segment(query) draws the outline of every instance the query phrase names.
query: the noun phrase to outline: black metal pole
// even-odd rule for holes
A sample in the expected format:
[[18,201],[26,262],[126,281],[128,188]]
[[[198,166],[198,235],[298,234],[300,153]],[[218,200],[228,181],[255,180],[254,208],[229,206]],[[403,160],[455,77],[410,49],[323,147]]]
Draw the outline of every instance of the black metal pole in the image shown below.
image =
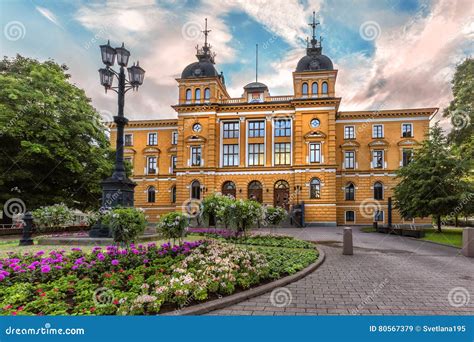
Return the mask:
[[388,228],[392,228],[392,198],[390,197],[388,197]]
[[124,162],[124,128],[128,121],[124,116],[124,109],[125,87],[125,73],[124,68],[125,67],[121,66],[119,75],[118,96],[118,112],[117,116],[114,116],[114,121],[117,125],[116,148],[116,154],[115,167],[114,172],[112,177],[118,179],[125,179],[126,177]]

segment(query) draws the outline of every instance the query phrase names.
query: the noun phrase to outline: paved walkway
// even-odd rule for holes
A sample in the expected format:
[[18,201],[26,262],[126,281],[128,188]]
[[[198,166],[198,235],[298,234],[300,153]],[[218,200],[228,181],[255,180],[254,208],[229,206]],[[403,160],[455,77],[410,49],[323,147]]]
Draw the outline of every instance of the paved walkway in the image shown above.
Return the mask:
[[353,237],[355,247],[353,256],[342,256],[342,227],[327,227],[329,228],[282,229],[272,230],[273,233],[282,233],[295,236],[301,239],[318,242],[319,246],[326,254],[326,260],[315,272],[277,292],[273,291],[273,305],[269,293],[208,314],[214,315],[416,315],[474,315],[474,259],[462,256],[459,249],[437,245],[422,241],[397,236],[362,232],[355,227]]

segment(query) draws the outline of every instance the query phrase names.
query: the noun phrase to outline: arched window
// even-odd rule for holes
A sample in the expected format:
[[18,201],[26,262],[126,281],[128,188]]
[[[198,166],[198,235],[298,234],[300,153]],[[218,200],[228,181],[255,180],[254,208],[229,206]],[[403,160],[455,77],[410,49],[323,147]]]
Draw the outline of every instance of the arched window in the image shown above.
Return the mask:
[[280,180],[276,182],[274,187],[276,188],[274,189],[289,189],[289,185],[287,181],[283,180]]
[[210,90],[209,88],[205,88],[204,93],[204,99],[207,101],[211,100],[210,99]]
[[302,93],[303,95],[307,95],[308,93],[308,85],[306,82],[302,84]]
[[176,203],[176,186],[172,186],[171,189],[171,199],[170,197],[171,203]]
[[383,198],[383,185],[381,182],[377,182],[375,183],[374,184],[374,188],[373,186],[374,192],[374,199],[377,200],[382,200]]
[[323,82],[322,85],[322,93],[324,94],[328,94],[328,84],[327,82]]
[[147,202],[150,203],[154,203],[155,201],[155,193],[156,195],[155,187],[151,186],[147,188]]
[[312,199],[316,199],[320,198],[320,191],[321,183],[319,179],[317,178],[312,178],[310,182],[310,198]]
[[313,82],[312,85],[312,94],[313,96],[318,95],[318,84],[317,82]]
[[253,181],[249,183],[248,188],[248,198],[251,199],[255,200],[261,203],[262,203],[263,195],[263,189],[262,184],[258,181]]
[[350,183],[346,185],[345,190],[345,200],[354,200],[355,198],[355,187],[353,183]]
[[192,93],[191,89],[187,89],[186,92],[186,101],[191,101],[192,97]]
[[223,183],[222,188],[222,194],[228,196],[236,197],[236,187],[234,182],[230,181],[227,181]]
[[201,197],[201,189],[200,182],[196,180],[191,183],[191,198],[194,199],[200,199]]
[[195,102],[200,102],[201,98],[201,89],[199,88],[198,87],[195,91]]

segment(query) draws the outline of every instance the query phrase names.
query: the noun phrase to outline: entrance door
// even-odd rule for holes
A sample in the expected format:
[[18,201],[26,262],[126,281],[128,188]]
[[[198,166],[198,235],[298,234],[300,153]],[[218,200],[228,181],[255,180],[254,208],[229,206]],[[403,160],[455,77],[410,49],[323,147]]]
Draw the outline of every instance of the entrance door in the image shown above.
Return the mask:
[[248,198],[251,199],[255,200],[258,202],[262,203],[263,199],[263,189],[261,183],[258,181],[252,181],[248,186]]
[[285,181],[283,180],[279,180],[281,181],[276,182],[274,188],[274,206],[277,207],[281,207],[287,210],[289,210],[289,184]]

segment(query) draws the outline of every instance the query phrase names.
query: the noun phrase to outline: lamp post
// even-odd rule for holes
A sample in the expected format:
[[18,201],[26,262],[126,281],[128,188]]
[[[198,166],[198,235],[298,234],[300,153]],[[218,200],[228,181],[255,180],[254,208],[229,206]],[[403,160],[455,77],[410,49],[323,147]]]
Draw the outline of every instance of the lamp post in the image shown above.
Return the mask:
[[[114,119],[117,128],[116,143],[116,154],[114,170],[112,176],[102,181],[102,208],[120,207],[132,207],[134,203],[134,188],[136,184],[126,176],[124,161],[124,127],[128,123],[128,119],[124,115],[124,107],[125,93],[131,89],[136,91],[143,83],[145,70],[139,66],[138,62],[127,68],[130,52],[123,46],[116,48],[111,47],[108,41],[106,45],[100,45],[102,61],[106,67],[99,69],[100,81],[106,92],[112,90],[118,94],[118,111]],[[102,237],[111,236],[108,227],[103,226],[100,222],[93,226],[89,234],[92,237]],[[120,67],[119,72],[112,69],[115,59]],[[114,78],[118,79],[118,86],[113,86]],[[128,72],[128,79],[126,78],[125,71],[126,67]]]

